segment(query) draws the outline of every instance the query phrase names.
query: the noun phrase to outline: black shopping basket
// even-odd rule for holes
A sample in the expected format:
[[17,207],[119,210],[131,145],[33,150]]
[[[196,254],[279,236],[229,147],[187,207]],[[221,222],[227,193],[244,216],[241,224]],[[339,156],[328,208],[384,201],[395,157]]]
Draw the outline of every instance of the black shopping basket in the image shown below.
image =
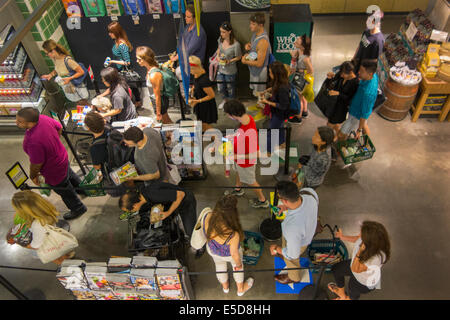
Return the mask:
[[[335,239],[333,231],[329,225],[325,223],[324,227],[326,227],[331,231],[333,239],[321,239],[313,240],[310,244],[307,249],[307,255],[311,263],[312,264],[317,266],[326,263],[327,265],[324,272],[331,272],[332,265],[340,261],[348,259],[348,252],[346,247],[344,243],[339,239]],[[319,263],[315,261],[315,254],[324,254],[322,261],[324,261]],[[327,262],[331,258],[338,255],[339,254],[341,258],[338,260],[334,260],[328,263]],[[318,273],[319,269],[315,268],[311,270],[314,273]],[[334,228],[337,229],[337,227]]]

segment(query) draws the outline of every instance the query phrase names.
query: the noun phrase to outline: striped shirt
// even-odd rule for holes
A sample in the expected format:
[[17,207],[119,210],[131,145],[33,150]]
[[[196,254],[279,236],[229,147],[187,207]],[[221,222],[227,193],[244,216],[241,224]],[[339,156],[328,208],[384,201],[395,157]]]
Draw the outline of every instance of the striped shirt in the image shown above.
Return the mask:
[[[115,43],[112,49],[113,56],[113,60],[121,60],[126,62],[131,63],[130,52],[128,47],[125,43],[121,43],[118,47]],[[116,69],[121,70],[123,67],[123,65],[118,64]]]

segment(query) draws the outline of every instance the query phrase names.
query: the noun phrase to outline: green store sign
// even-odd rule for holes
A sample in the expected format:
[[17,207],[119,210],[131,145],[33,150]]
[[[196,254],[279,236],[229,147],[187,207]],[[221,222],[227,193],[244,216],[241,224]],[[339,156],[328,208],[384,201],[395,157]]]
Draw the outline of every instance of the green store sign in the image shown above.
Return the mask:
[[311,23],[309,22],[298,23],[294,22],[283,23],[279,22],[274,24],[274,38],[272,42],[273,46],[272,50],[276,60],[280,61],[286,64],[290,64],[291,58],[290,51],[295,50],[294,43],[296,39],[304,34],[309,36],[311,32]]

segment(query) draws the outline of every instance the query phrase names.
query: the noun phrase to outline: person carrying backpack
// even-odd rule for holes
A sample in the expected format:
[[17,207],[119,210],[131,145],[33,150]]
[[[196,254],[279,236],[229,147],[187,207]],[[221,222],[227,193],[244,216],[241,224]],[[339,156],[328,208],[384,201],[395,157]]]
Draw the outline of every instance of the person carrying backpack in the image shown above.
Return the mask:
[[[284,121],[289,117],[291,106],[291,91],[286,67],[280,61],[276,61],[269,66],[269,74],[271,86],[261,94],[271,91],[272,95],[269,99],[262,98],[261,102],[270,106],[271,115],[269,129],[279,129],[279,139],[278,144],[281,149],[285,147],[285,133],[283,127]],[[271,153],[274,149],[274,145],[272,145],[271,137],[272,133],[268,134],[267,151]]]
[[55,80],[61,88],[62,88],[67,99],[73,102],[79,102],[80,104],[86,102],[89,97],[89,93],[85,81],[88,71],[82,63],[78,63],[70,56],[68,51],[61,45],[50,39],[45,41],[44,42],[42,48],[46,55],[53,61],[55,68],[51,73],[41,76],[42,79],[49,80],[56,76]]
[[[134,163],[134,148],[131,148],[125,145],[123,141],[123,135],[117,130],[106,127],[104,118],[98,113],[94,111],[90,111],[85,118],[85,125],[89,132],[93,134],[94,138],[89,150],[91,157],[93,167],[102,173],[104,180],[104,186],[112,187],[116,185],[110,180],[109,173],[129,161]],[[106,192],[113,197],[119,196],[125,192],[125,188],[121,185],[114,190],[107,189]]]
[[155,58],[155,54],[151,48],[145,46],[141,46],[136,49],[136,56],[137,62],[141,67],[145,67],[147,70],[146,83],[148,88],[149,88],[152,105],[156,114],[156,119],[165,124],[169,124],[173,123],[168,114],[169,102],[169,98],[175,95],[178,85],[178,81],[175,75],[168,74],[169,71],[163,70],[159,68],[159,65]]

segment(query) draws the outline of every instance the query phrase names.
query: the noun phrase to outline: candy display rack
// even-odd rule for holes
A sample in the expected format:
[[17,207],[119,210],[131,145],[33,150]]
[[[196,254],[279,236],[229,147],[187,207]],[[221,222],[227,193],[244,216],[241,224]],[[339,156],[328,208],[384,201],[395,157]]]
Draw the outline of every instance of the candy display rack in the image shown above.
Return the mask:
[[[21,108],[30,107],[37,108],[41,113],[48,102],[43,97],[44,91],[42,83],[23,45],[19,43],[16,47],[0,65],[0,119],[2,124],[8,124],[12,123],[17,113]],[[14,35],[15,31],[12,25],[7,25],[4,29],[0,31],[0,48],[4,46],[9,39]]]

